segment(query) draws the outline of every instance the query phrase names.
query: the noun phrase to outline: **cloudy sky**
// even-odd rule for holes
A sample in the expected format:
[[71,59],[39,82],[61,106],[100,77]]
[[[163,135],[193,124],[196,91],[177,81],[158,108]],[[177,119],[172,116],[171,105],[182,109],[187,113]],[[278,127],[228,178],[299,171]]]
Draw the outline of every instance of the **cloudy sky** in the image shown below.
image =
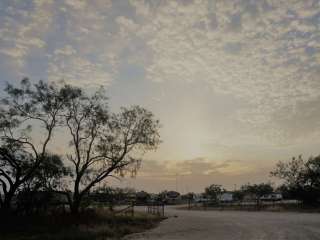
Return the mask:
[[[91,89],[102,85],[107,89],[111,107],[115,110],[120,106],[139,104],[153,111],[162,123],[161,135],[163,142],[158,151],[146,154],[141,170],[136,179],[125,179],[118,185],[129,186],[155,192],[165,189],[176,189],[183,192],[200,191],[210,183],[221,184],[230,189],[248,182],[276,181],[269,177],[269,172],[278,160],[285,160],[302,153],[304,157],[319,154],[320,130],[320,0],[186,0],[176,1],[154,0],[145,1],[133,0],[92,0],[88,1],[74,0],[0,0],[0,88],[7,82],[14,83],[26,75],[33,80],[58,81],[62,79],[71,84]],[[57,151],[64,146],[54,146]]]

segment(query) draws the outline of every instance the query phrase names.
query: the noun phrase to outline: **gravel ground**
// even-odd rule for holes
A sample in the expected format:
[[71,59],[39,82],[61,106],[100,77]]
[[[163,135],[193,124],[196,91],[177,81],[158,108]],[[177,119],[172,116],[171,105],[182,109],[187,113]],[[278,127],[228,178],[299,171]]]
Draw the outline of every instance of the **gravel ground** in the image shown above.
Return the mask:
[[166,207],[166,213],[169,218],[161,223],[158,227],[147,232],[132,235],[124,238],[128,240],[143,240],[147,239],[158,240],[204,240],[208,239],[227,240],[281,240],[285,239],[292,240],[313,240],[320,239],[320,214],[295,213],[281,212],[254,212],[232,211],[199,211],[177,210],[171,207]]

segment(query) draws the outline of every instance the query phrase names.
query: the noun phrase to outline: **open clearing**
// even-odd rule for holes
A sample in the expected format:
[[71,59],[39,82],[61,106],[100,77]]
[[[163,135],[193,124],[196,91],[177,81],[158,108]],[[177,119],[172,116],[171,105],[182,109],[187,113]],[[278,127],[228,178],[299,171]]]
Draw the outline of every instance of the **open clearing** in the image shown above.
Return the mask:
[[227,240],[282,240],[286,239],[291,240],[313,240],[320,239],[320,214],[313,213],[263,212],[224,211],[199,211],[177,210],[172,207],[166,207],[166,215],[170,217],[161,223],[158,227],[147,232],[131,235],[124,239],[137,240],[151,239],[154,240],[204,240],[208,239]]

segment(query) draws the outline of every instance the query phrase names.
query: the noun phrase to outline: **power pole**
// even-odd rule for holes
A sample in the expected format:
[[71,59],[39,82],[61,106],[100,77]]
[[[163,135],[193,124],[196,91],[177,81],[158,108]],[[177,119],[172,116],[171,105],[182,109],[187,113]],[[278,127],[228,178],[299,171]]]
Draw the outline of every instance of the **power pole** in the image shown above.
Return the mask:
[[176,192],[178,192],[178,174],[176,172]]

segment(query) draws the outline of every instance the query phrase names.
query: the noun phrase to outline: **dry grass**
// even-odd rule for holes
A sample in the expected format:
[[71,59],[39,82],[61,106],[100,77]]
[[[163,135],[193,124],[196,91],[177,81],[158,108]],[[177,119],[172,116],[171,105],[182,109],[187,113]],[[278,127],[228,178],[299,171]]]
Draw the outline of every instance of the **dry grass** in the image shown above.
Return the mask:
[[112,239],[119,239],[125,235],[133,233],[141,232],[156,226],[163,218],[148,215],[141,213],[136,213],[135,216],[115,216],[109,212],[104,210],[99,210],[99,212],[91,211],[74,216],[67,214],[61,214],[46,216],[13,217],[1,218],[0,235],[0,240],[44,240],[81,240]]

